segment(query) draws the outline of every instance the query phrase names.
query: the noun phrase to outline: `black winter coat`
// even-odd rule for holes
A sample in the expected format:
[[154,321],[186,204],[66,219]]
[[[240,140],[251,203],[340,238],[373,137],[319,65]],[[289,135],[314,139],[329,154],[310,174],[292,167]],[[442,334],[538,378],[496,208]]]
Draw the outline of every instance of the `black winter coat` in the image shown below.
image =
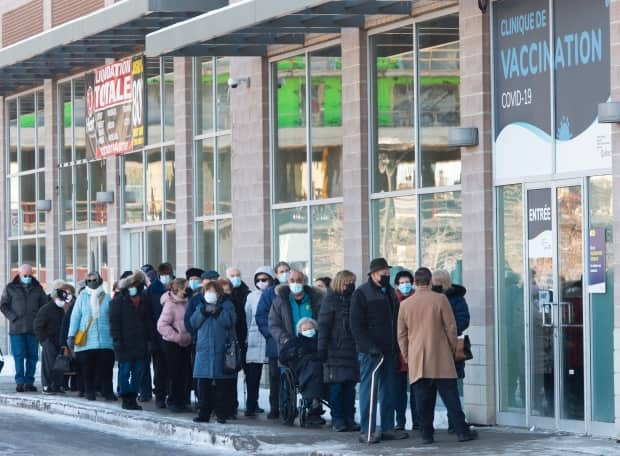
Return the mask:
[[248,330],[247,325],[245,309],[245,305],[247,297],[250,293],[250,289],[243,281],[238,288],[232,288],[230,299],[234,306],[237,318],[236,323],[236,334],[239,342],[245,347],[247,343]]
[[38,281],[33,277],[30,285],[23,285],[18,274],[6,287],[0,300],[0,310],[5,317],[9,320],[9,335],[30,334],[34,334],[34,321],[39,309],[45,305],[48,301],[48,297]]
[[385,290],[385,294],[369,277],[368,282],[358,287],[352,295],[350,317],[351,330],[353,334],[358,352],[367,354],[373,346],[384,354],[395,353],[399,350],[396,336],[397,330],[397,322],[399,307],[399,303],[393,288],[389,285]]
[[71,318],[72,312],[74,308],[75,302],[71,303],[71,304],[63,318],[61,325],[59,337],[59,342],[61,347],[67,346],[67,341]]
[[144,295],[140,295],[140,304],[136,307],[132,302],[126,289],[124,289],[117,293],[110,304],[110,331],[114,346],[117,361],[122,362],[144,359],[148,352],[148,345],[151,341],[152,327],[152,322],[148,307],[145,303]]
[[159,279],[153,281],[149,287],[145,291],[145,296],[147,308],[151,316],[151,331],[150,338],[152,342],[152,351],[161,351],[163,346],[163,340],[156,329],[157,323],[161,314],[163,307],[161,303],[161,298],[167,290],[166,286],[163,285]]
[[[470,321],[470,316],[467,303],[464,297],[466,293],[466,288],[457,284],[452,284],[451,287],[443,291],[450,303],[454,314],[457,326],[457,332],[459,336],[469,327]],[[455,362],[458,378],[465,378],[465,361]]]
[[319,314],[318,347],[319,353],[325,353],[327,357],[323,367],[324,383],[339,383],[347,381],[359,381],[359,369],[356,346],[350,327],[350,315],[351,297],[337,294],[329,289],[321,304]]
[[34,321],[34,331],[35,335],[41,344],[47,340],[53,343],[58,349],[61,346],[59,338],[63,319],[65,314],[64,309],[57,306],[54,301],[49,300],[49,302],[42,307],[37,314]]

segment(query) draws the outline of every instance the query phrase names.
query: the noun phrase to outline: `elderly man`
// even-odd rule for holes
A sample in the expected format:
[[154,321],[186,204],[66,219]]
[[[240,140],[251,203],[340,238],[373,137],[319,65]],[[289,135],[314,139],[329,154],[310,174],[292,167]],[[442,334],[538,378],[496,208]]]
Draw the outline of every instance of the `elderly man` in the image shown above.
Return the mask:
[[[394,418],[396,407],[398,356],[398,347],[396,337],[396,327],[399,308],[399,302],[390,283],[390,267],[384,258],[376,258],[371,261],[368,281],[356,289],[352,296],[350,314],[351,331],[356,343],[360,368],[360,385],[359,394],[361,421],[361,434],[359,438],[361,442],[378,443],[381,439],[390,440],[408,438],[408,433],[394,429]],[[375,433],[375,420],[377,395],[373,393],[374,400],[371,405],[372,372],[377,369],[375,386],[378,390],[381,420],[381,433]],[[370,413],[371,406],[374,411]]]
[[414,277],[416,293],[402,302],[398,320],[398,341],[403,357],[407,360],[409,368],[409,378],[414,390],[417,416],[422,436],[423,443],[430,444],[434,442],[434,430],[433,425],[435,399],[438,391],[447,409],[449,419],[457,435],[459,442],[477,439],[477,433],[470,430],[465,420],[458,394],[454,357],[457,341],[457,328],[453,312],[449,302],[445,295],[431,290],[431,273],[429,269],[422,267],[415,272]]
[[38,391],[34,385],[34,378],[38,356],[38,341],[34,333],[34,321],[39,309],[48,302],[48,297],[39,282],[33,276],[33,267],[27,263],[19,267],[18,273],[6,287],[0,300],[0,311],[9,321],[9,329],[11,348],[15,363],[15,379],[17,392],[33,392]]

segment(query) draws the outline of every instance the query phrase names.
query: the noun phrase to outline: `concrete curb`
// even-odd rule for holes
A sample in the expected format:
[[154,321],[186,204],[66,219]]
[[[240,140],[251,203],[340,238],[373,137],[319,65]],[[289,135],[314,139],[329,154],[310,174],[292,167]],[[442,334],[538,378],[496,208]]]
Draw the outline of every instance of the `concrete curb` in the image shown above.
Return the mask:
[[209,428],[216,425],[205,424],[197,425],[184,419],[170,418],[164,421],[152,412],[145,411],[140,414],[126,412],[122,409],[112,410],[85,404],[70,403],[52,398],[26,397],[15,395],[0,394],[0,406],[24,409],[59,416],[120,428],[129,433],[135,432],[142,436],[162,437],[178,443],[199,445],[207,447],[247,452],[255,452],[260,446],[259,440],[251,436],[236,434],[227,429],[226,433]]

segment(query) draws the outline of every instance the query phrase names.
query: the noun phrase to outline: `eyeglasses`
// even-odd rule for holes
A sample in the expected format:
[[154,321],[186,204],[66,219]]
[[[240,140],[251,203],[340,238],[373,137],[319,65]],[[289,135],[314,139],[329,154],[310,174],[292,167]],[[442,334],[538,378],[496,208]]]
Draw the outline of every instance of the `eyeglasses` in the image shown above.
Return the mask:
[[85,280],[85,283],[96,283],[99,281],[96,279],[89,279]]

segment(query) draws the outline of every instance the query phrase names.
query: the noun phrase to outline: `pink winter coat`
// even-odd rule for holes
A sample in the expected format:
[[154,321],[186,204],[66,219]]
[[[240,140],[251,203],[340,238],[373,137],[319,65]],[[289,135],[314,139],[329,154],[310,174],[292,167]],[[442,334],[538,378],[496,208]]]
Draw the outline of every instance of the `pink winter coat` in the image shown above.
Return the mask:
[[184,322],[184,318],[188,300],[185,298],[179,298],[170,291],[166,291],[161,298],[161,302],[163,309],[157,324],[157,329],[162,338],[166,341],[175,343],[182,347],[188,347],[192,342],[192,338],[186,329]]

